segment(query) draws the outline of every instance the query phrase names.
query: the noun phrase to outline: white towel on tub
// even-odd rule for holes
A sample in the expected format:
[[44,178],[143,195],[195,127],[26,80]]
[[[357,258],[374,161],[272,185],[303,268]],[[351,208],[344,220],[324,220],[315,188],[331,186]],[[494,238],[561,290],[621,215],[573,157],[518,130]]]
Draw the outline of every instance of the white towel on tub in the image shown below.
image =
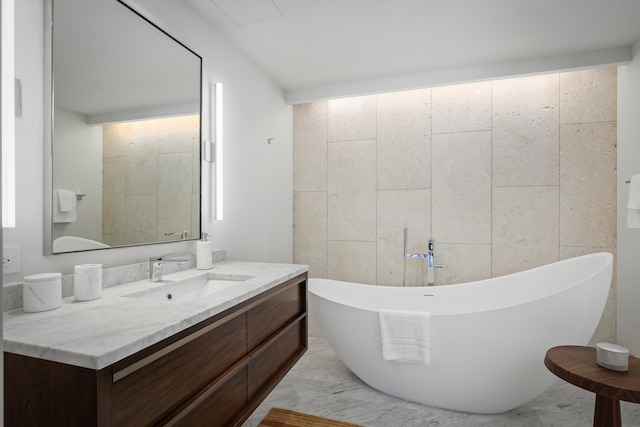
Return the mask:
[[419,311],[409,311],[386,309],[380,309],[379,314],[381,337],[382,353],[384,360],[391,360],[403,362],[408,362],[430,364],[430,313]]
[[628,201],[627,210],[628,208],[627,217],[627,228],[640,228],[640,174],[635,174],[637,175],[633,175],[630,181]]

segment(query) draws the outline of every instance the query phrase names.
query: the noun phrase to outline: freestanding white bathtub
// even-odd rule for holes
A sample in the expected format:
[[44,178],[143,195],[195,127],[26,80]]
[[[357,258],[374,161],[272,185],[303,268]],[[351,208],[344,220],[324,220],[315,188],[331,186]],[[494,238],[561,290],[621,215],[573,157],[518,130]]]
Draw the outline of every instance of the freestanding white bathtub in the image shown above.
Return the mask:
[[[328,342],[345,365],[371,387],[396,397],[433,406],[471,413],[501,413],[517,407],[540,395],[558,379],[545,368],[543,361],[547,349],[559,345],[586,345],[591,338],[601,318],[611,283],[613,256],[608,253],[598,253],[570,259],[510,275],[458,285],[407,288],[364,285],[324,279],[310,279],[308,288],[311,311]],[[430,364],[382,360],[379,318],[379,309],[426,311],[430,313]]]

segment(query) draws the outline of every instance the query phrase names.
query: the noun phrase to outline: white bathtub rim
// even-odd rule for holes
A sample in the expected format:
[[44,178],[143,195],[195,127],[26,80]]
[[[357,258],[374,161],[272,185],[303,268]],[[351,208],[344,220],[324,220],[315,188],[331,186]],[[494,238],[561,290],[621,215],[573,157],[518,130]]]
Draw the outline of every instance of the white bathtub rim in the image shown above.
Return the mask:
[[521,300],[516,304],[510,303],[497,304],[488,308],[444,312],[432,311],[427,308],[415,310],[420,311],[430,311],[433,316],[456,316],[462,314],[486,313],[552,298],[557,294],[569,291],[577,286],[585,286],[598,275],[613,268],[613,255],[608,252],[599,252],[566,259],[552,263],[513,273],[502,276],[456,284],[427,287],[416,286],[412,287],[406,287],[364,284],[323,278],[309,278],[308,291],[316,296],[338,304],[348,305],[358,309],[377,313],[381,308],[406,309],[402,304],[388,304],[374,308],[364,302],[357,302],[348,304],[338,295],[318,292],[317,287],[323,283],[327,283],[337,286],[342,286],[344,291],[348,287],[370,293],[390,292],[395,294],[402,293],[419,296],[430,294],[436,297],[441,293],[458,292],[464,294],[465,287],[498,286],[495,282],[513,281],[514,277],[522,276],[555,266],[573,262],[577,259],[602,259],[602,264],[590,274],[576,279],[571,283],[549,293],[543,293],[536,297]]

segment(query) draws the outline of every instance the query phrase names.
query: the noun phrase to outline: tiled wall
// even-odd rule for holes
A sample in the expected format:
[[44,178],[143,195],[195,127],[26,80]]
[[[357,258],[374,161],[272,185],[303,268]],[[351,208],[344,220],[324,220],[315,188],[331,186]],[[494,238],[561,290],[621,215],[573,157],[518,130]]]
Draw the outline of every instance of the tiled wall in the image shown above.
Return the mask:
[[[494,277],[586,253],[601,251],[616,252],[616,68],[536,76],[303,104],[294,106],[294,262],[310,264],[310,276],[373,284],[401,285],[403,273],[403,227],[409,227],[409,252],[425,252],[429,236],[435,239],[436,261],[442,261],[446,267],[435,271],[435,283],[440,285]],[[599,334],[615,339],[615,286]],[[407,260],[407,283],[414,286],[422,281],[421,260]]]
[[103,189],[103,241],[110,245],[121,245],[169,240],[176,240],[177,236],[165,236],[164,233],[188,231],[190,237],[199,235],[199,152],[199,115],[109,125],[105,125],[103,132]]

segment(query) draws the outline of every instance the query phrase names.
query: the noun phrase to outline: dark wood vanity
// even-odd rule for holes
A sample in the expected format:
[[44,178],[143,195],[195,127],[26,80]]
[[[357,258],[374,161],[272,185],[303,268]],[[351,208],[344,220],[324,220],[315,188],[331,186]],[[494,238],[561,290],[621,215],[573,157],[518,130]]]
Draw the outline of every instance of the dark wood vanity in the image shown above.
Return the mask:
[[135,426],[160,425],[185,426],[240,426],[298,360],[307,349],[307,315],[306,298],[307,276],[305,272],[289,280],[103,369],[96,370],[5,352],[4,366],[5,426]]

